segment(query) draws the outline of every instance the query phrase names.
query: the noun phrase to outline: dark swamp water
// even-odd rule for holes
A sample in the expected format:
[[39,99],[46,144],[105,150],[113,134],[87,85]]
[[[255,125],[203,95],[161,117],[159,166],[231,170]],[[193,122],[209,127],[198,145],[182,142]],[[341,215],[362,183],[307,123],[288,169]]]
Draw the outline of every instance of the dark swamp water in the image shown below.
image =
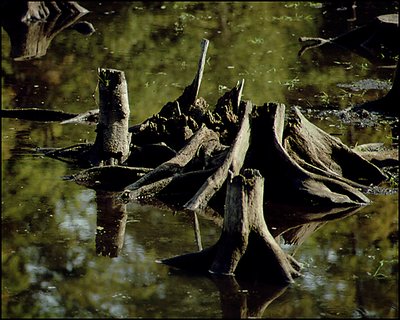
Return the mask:
[[[44,157],[32,151],[37,147],[63,147],[95,139],[94,126],[75,125],[2,118],[2,318],[39,317],[110,317],[121,318],[152,317],[202,317],[253,316],[280,318],[356,318],[363,317],[398,318],[398,194],[367,195],[374,202],[349,216],[315,225],[298,246],[281,245],[287,250],[295,251],[295,258],[304,265],[303,276],[287,287],[280,288],[261,283],[257,284],[235,283],[173,270],[155,260],[197,250],[191,217],[179,212],[164,211],[150,206],[129,203],[124,210],[107,212],[100,201],[105,195],[62,179],[66,175],[78,172],[79,168],[54,159]],[[138,123],[157,112],[166,102],[175,100],[192,80],[196,69],[201,38],[210,39],[208,57],[200,93],[211,105],[240,79],[245,79],[243,97],[259,105],[269,101],[283,102],[287,107],[297,105],[311,121],[342,140],[348,146],[376,142],[392,145],[391,119],[385,118],[370,126],[341,122],[328,111],[345,109],[356,104],[382,97],[390,88],[395,58],[383,55],[372,60],[344,48],[328,45],[308,50],[299,58],[299,36],[330,38],[368,22],[375,15],[398,12],[399,1],[359,2],[353,11],[352,1],[330,2],[204,2],[107,2],[78,2],[90,12],[79,19],[92,23],[96,31],[88,36],[71,29],[64,29],[53,38],[43,56],[21,61],[10,58],[11,46],[9,36],[2,27],[2,109],[41,108],[77,113],[96,108],[92,95],[96,88],[98,67],[121,69],[126,73],[131,111],[130,125]],[[100,232],[109,227],[119,234],[120,248],[114,258],[97,253],[102,249]],[[215,244],[221,230],[208,219],[199,216],[203,248]],[[327,111],[324,116],[316,116],[319,110]]]

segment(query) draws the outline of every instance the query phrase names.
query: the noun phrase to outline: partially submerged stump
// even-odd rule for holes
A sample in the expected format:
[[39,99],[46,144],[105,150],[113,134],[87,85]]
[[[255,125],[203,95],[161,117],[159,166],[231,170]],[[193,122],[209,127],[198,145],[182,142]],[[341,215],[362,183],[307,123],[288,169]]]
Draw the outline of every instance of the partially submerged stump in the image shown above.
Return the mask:
[[[283,143],[285,108],[283,104],[269,104],[257,109],[257,114],[252,121],[253,127],[251,157],[247,166],[259,169],[262,175],[266,178],[265,195],[266,199],[278,202],[307,205],[312,206],[343,206],[362,205],[370,202],[368,198],[360,191],[339,179],[311,172],[303,168],[295,161],[284,147]],[[319,153],[317,152],[312,156],[318,159]],[[308,143],[312,144],[313,136]],[[297,136],[292,136],[294,140]]]
[[99,83],[99,122],[96,131],[97,132],[96,139],[91,152],[94,155],[91,160],[93,165],[105,164],[106,165],[113,165],[122,164],[128,158],[129,154],[130,140],[131,136],[128,132],[129,125],[128,123],[130,111],[129,106],[127,86],[124,72],[113,69],[98,69]]
[[[259,279],[281,283],[290,283],[299,273],[300,266],[293,257],[283,252],[268,229],[264,217],[266,203],[276,203],[302,206],[313,212],[322,212],[322,208],[353,208],[370,203],[369,199],[362,193],[370,183],[377,184],[388,178],[382,171],[354,151],[312,124],[295,108],[285,127],[285,108],[283,104],[270,103],[257,107],[249,101],[241,101],[244,79],[220,98],[213,112],[209,110],[205,100],[197,97],[203,73],[208,40],[203,39],[200,60],[195,78],[178,99],[165,105],[160,112],[142,123],[128,129],[129,110],[126,86],[123,72],[111,69],[99,70],[100,109],[95,143],[70,147],[47,154],[52,156],[71,155],[90,166],[96,166],[67,178],[94,189],[125,190],[118,196],[127,201],[149,199],[160,200],[181,210],[196,214],[204,212],[211,208],[224,215],[222,234],[217,244],[203,250],[195,220],[196,239],[200,251],[162,260],[166,264],[180,268],[220,275],[254,276]],[[154,156],[160,150],[163,154],[149,166],[140,163],[140,157]],[[116,183],[107,181],[117,179]]]
[[234,275],[248,277],[254,276],[258,279],[266,279],[280,283],[291,283],[294,277],[300,276],[299,265],[292,257],[288,257],[282,250],[269,232],[263,216],[263,177],[255,170],[247,170],[241,175],[235,176],[228,184],[226,196],[224,221],[222,233],[217,243],[213,246],[198,252],[161,260],[162,263],[172,266],[202,272],[208,271],[213,274],[224,275]]
[[[127,86],[124,72],[113,69],[102,69],[98,68],[99,106],[98,121],[96,129],[97,134],[94,144],[81,144],[65,148],[48,151],[45,155],[59,159],[68,158],[84,166],[88,167],[110,165],[121,165],[127,160],[130,153],[130,144],[131,134],[128,132],[129,124],[128,124],[130,111],[129,106]],[[71,123],[83,121],[88,118],[97,116],[97,110],[91,110],[71,119]]]

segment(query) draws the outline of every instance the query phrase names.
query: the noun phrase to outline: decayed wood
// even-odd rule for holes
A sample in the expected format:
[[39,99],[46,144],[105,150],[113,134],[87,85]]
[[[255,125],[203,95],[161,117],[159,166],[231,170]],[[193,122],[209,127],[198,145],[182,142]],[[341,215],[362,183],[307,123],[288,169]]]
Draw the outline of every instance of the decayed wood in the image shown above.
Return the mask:
[[51,121],[61,121],[60,124],[75,123],[95,124],[98,120],[99,109],[90,110],[86,112],[80,114],[72,113],[68,113],[63,111],[47,109],[33,108],[22,108],[20,109],[2,109],[0,113],[2,118],[14,118],[26,120],[50,122]]
[[294,107],[294,113],[286,129],[286,136],[283,143],[284,147],[292,158],[300,159],[309,164],[320,169],[319,174],[327,174],[330,178],[342,177],[366,185],[375,184],[384,181],[387,177],[380,169],[354,152],[347,146],[342,143],[339,138],[330,135],[307,120],[301,113],[298,108]]
[[289,202],[293,204],[303,204],[325,206],[361,205],[371,202],[365,195],[355,188],[341,181],[316,174],[303,169],[297,162],[295,162],[287,151],[282,145],[283,141],[285,106],[281,104],[274,104],[273,103],[257,108],[257,115],[253,116],[252,153],[251,160],[249,166],[259,169],[263,176],[268,177],[265,188],[265,197],[278,202]]
[[335,37],[327,39],[316,37],[300,37],[299,41],[306,44],[301,48],[298,54],[300,56],[304,54],[308,49],[315,48],[328,43],[336,44],[355,51],[361,55],[369,59],[373,59],[382,48],[387,47],[391,50],[395,51],[397,49],[392,40],[398,38],[399,32],[398,26],[399,24],[399,17],[397,13],[395,14],[389,14],[378,16],[367,24]]
[[191,85],[185,88],[183,93],[177,100],[180,106],[188,107],[194,104],[197,98],[201,84],[206,60],[206,55],[209,43],[209,39],[202,39],[201,44],[201,52],[196,75]]
[[71,26],[78,21],[81,17],[90,12],[74,1],[19,1],[7,0],[2,2],[2,13],[8,13],[2,15],[2,25],[9,35],[11,44],[11,57],[18,61],[27,60],[44,56],[53,38],[63,30]]
[[235,139],[228,153],[224,162],[214,174],[210,177],[207,180],[190,201],[188,201],[183,207],[189,210],[202,210],[207,206],[208,202],[215,193],[215,192],[219,190],[225,181],[230,170],[235,175],[237,175],[242,167],[250,142],[250,117],[253,107],[252,103],[248,102],[242,104],[243,112],[239,130]]
[[138,189],[143,186],[172,175],[180,171],[188,162],[192,160],[195,155],[203,143],[204,145],[207,141],[214,140],[218,141],[218,137],[215,132],[209,129],[205,126],[202,126],[187,143],[186,146],[181,149],[176,156],[160,165],[152,171],[147,174],[137,181],[132,184],[128,185],[126,188],[127,191],[134,190]]
[[293,282],[293,278],[301,275],[298,271],[299,265],[293,258],[289,259],[270,233],[264,219],[263,208],[264,179],[257,170],[246,169],[243,174],[233,178],[232,183],[228,184],[226,198],[223,230],[219,242],[218,251],[209,272],[220,274],[233,274],[238,267],[237,273],[245,274],[252,273],[257,275],[257,279],[268,279],[273,282],[284,283]]
[[91,124],[95,124],[98,122],[99,116],[99,109],[94,109],[75,115],[75,116],[65,120],[60,123],[63,124],[73,124],[82,123]]
[[358,145],[352,149],[356,153],[368,161],[372,163],[378,167],[398,166],[399,162],[399,150],[395,148],[388,148],[382,143],[370,143],[368,144]]
[[99,86],[99,122],[96,129],[97,133],[95,142],[93,146],[92,155],[90,158],[92,165],[115,165],[122,164],[128,158],[129,154],[130,139],[131,135],[128,131],[129,126],[128,123],[130,110],[129,106],[127,86],[124,72],[113,69],[104,69],[98,68]]

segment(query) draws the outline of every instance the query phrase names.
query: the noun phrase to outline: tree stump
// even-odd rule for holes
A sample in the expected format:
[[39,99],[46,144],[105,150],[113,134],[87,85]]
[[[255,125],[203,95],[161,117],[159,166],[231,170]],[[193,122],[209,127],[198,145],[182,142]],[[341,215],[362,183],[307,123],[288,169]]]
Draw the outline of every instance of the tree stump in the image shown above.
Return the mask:
[[[257,108],[252,121],[252,140],[249,157],[246,166],[258,169],[266,179],[265,190],[265,197],[269,200],[273,199],[274,202],[287,203],[322,207],[364,205],[371,201],[361,192],[347,183],[337,179],[308,171],[300,166],[290,155],[283,145],[283,140],[285,113],[285,105],[270,103]],[[308,144],[312,144],[314,137],[310,137]],[[315,156],[319,158],[319,152]]]
[[300,275],[299,271],[300,267],[298,263],[284,252],[269,232],[264,219],[263,208],[263,184],[264,180],[257,170],[248,169],[242,174],[229,179],[226,196],[223,228],[220,238],[217,243],[213,246],[198,252],[161,260],[161,262],[171,266],[204,272],[208,271],[215,275],[226,275],[242,277],[256,277],[267,282],[288,283],[293,282],[293,278]]
[[130,111],[128,97],[127,86],[124,72],[113,69],[104,69],[98,68],[99,86],[99,121],[97,125],[97,134],[95,142],[88,158],[93,166],[104,165],[115,165],[122,164],[128,158],[129,154],[130,141],[131,135],[128,131],[129,127],[128,123]]

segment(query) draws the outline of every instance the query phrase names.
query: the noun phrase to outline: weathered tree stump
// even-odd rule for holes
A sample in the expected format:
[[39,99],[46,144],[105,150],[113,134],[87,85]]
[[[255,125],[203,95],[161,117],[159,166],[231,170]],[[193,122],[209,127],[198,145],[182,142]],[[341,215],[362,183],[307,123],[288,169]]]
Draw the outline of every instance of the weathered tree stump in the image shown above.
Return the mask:
[[345,181],[346,183],[353,184],[353,181],[366,185],[375,184],[382,182],[387,178],[383,172],[377,167],[356,153],[347,146],[342,143],[339,138],[331,136],[307,120],[301,113],[298,108],[293,107],[293,115],[290,119],[285,131],[285,137],[283,143],[285,148],[291,157],[297,160],[300,165],[304,165],[306,170],[312,170],[312,168],[317,168],[321,170],[315,170],[318,174]]
[[216,275],[234,275],[246,277],[254,276],[269,282],[286,283],[292,282],[294,277],[300,276],[299,265],[293,258],[289,258],[278,245],[268,230],[263,213],[263,178],[257,170],[245,170],[243,174],[234,177],[229,181],[226,196],[224,220],[222,233],[217,243],[213,246],[198,252],[161,260],[162,263],[179,268],[187,268],[203,272],[207,271]]
[[[283,145],[284,122],[285,116],[285,106],[281,104],[274,104],[270,103],[256,109],[257,113],[253,118],[252,123],[252,144],[251,153],[246,166],[258,169],[266,179],[265,192],[266,199],[278,202],[307,205],[312,206],[345,206],[362,205],[371,202],[363,193],[343,181],[311,172],[304,169],[293,159]],[[316,153],[317,159],[320,154]],[[313,136],[310,140],[314,140]]]
[[97,133],[96,139],[91,153],[94,154],[92,165],[115,165],[122,164],[128,158],[129,154],[130,140],[131,136],[128,132],[129,125],[128,122],[130,113],[127,86],[124,72],[113,69],[98,69],[99,83],[99,122],[96,129]]

